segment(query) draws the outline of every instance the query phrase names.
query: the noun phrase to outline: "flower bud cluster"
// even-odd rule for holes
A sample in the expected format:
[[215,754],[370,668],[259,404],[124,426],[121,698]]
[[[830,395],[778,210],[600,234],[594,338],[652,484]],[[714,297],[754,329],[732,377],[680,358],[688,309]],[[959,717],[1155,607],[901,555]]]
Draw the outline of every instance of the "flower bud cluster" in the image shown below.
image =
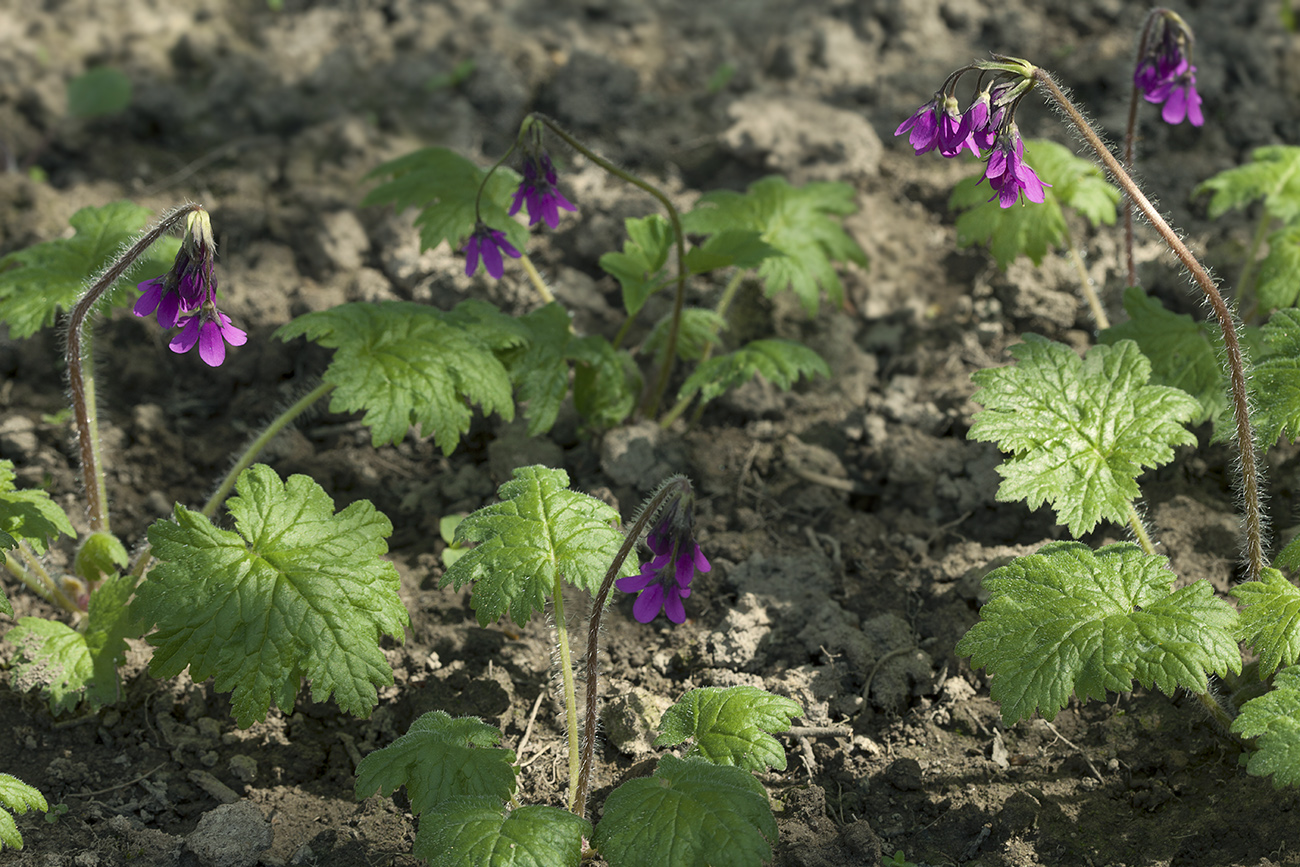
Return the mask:
[[1144,30],[1133,78],[1135,88],[1152,104],[1163,104],[1162,117],[1167,123],[1178,125],[1186,118],[1194,127],[1203,125],[1204,119],[1195,79],[1196,67],[1190,63],[1194,36],[1192,30],[1180,16],[1168,9],[1158,8],[1152,11]]

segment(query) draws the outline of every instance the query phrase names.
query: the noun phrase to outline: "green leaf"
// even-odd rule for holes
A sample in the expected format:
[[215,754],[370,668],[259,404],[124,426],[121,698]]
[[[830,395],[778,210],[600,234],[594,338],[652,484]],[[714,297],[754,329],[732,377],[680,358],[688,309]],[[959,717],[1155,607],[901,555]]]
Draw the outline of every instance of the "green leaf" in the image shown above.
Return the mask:
[[771,860],[777,829],[764,788],[749,773],[738,768],[717,765],[698,759],[681,759],[664,754],[653,777],[633,779],[612,792],[605,803],[604,815],[596,828],[594,841],[604,859],[619,867],[661,867],[665,865],[709,865],[713,867],[751,867]]
[[965,178],[955,186],[949,201],[950,209],[966,211],[957,218],[956,225],[959,247],[987,243],[999,268],[1004,269],[1018,256],[1024,254],[1038,266],[1050,249],[1068,244],[1069,233],[1062,206],[1073,207],[1094,225],[1115,223],[1119,191],[1105,180],[1101,169],[1091,162],[1080,158],[1061,145],[1044,140],[1026,140],[1025,159],[1045,183],[1050,183],[1043,203],[1001,209],[987,184],[981,183],[982,175]]
[[1281,570],[1294,571],[1300,569],[1300,536],[1297,536],[1278,553],[1274,559],[1274,567]]
[[132,608],[144,628],[158,624],[148,641],[157,648],[149,668],[154,677],[173,677],[189,666],[192,679],[199,682],[214,676],[217,691],[234,691],[231,707],[241,728],[264,718],[272,700],[285,712],[291,710],[303,674],[312,679],[312,700],[325,701],[332,693],[343,711],[366,717],[377,702],[376,687],[393,683],[392,672],[378,644],[382,634],[401,640],[409,619],[398,595],[399,577],[393,565],[383,559],[392,525],[366,500],[355,502],[335,515],[329,495],[309,477],[294,474],[284,484],[271,468],[256,464],[239,475],[236,496],[226,503],[237,532],[220,530],[200,514],[176,505],[174,521],[157,521],[148,530],[154,556],[160,561],[139,589]]
[[[783,177],[771,176],[752,183],[744,194],[723,190],[704,195],[693,210],[681,216],[687,233],[714,235],[737,230],[755,231],[774,252],[764,252],[758,272],[768,297],[788,289],[794,292],[810,316],[816,313],[823,290],[836,307],[843,304],[843,287],[834,264],[850,262],[866,267],[868,258],[857,242],[842,229],[842,218],[857,211],[854,187],[842,182],[819,182],[793,188]],[[707,265],[707,254],[700,252],[698,260]]]
[[325,347],[337,350],[322,380],[335,386],[330,405],[331,412],[366,411],[361,421],[372,429],[372,444],[399,443],[412,425],[418,425],[423,436],[432,431],[437,446],[450,455],[471,423],[473,413],[467,402],[477,403],[484,413],[498,412],[505,420],[513,419],[514,409],[509,375],[490,345],[456,316],[410,302],[348,303],[299,317],[275,331],[275,336],[284,341],[303,335]]
[[714,357],[700,364],[683,384],[678,393],[679,399],[685,399],[699,392],[703,401],[708,401],[760,374],[782,390],[789,390],[801,375],[809,377],[815,375],[830,376],[830,369],[823,359],[811,349],[793,341],[777,339],[755,340],[734,352]]
[[1263,446],[1272,446],[1283,433],[1293,439],[1300,437],[1300,309],[1288,308],[1275,312],[1263,327],[1264,354],[1254,363],[1252,371],[1252,389],[1259,399],[1253,418],[1256,428],[1256,439]]
[[1300,785],[1300,668],[1290,667],[1277,672],[1270,691],[1245,703],[1231,727],[1232,732],[1246,738],[1256,738],[1256,750],[1250,753],[1247,763],[1247,772],[1255,776],[1271,776],[1274,788]]
[[570,369],[569,361],[574,341],[569,313],[559,303],[553,302],[520,318],[519,322],[527,336],[525,344],[504,354],[503,359],[511,379],[518,391],[518,399],[526,404],[525,415],[528,421],[528,436],[538,436],[549,431],[554,424],[565,396],[568,392]]
[[124,111],[132,101],[132,81],[119,69],[108,67],[96,67],[70,80],[67,88],[68,110],[70,115],[84,119],[112,115]]
[[[75,233],[72,237],[44,242],[0,258],[0,321],[8,322],[12,337],[25,338],[54,323],[59,312],[71,309],[82,294],[89,279],[106,267],[148,222],[151,210],[121,200],[102,207],[83,207],[69,218]],[[135,283],[160,275],[170,269],[180,245],[179,238],[164,238],[155,243],[106,294],[102,303],[116,307],[131,305],[138,296],[135,290]]]
[[1131,502],[1140,494],[1135,480],[1145,467],[1157,467],[1173,459],[1173,445],[1195,445],[1196,438],[1182,426],[1199,411],[1199,405],[1187,394],[1171,387],[1147,385],[1151,365],[1131,340],[1091,348],[1081,360],[1070,347],[1030,333],[1010,351],[1019,363],[1012,366],[978,371],[971,377],[979,387],[971,399],[986,408],[976,415],[967,438],[994,443],[1010,456],[997,469],[1003,480],[996,497],[1002,502],[1024,499],[1032,510],[1047,501],[1075,538],[1091,531],[1102,519],[1126,523]]
[[111,533],[98,531],[91,534],[83,541],[74,558],[73,573],[89,581],[99,581],[116,574],[128,565],[129,557],[121,541]]
[[798,703],[751,686],[736,686],[728,688],[697,688],[688,692],[664,714],[660,725],[662,733],[655,741],[655,746],[674,746],[688,739],[695,741],[685,756],[698,756],[715,764],[736,766],[749,771],[784,770],[787,764],[784,747],[767,733],[788,730],[791,718],[804,712]]
[[[699,361],[702,357],[706,346],[717,341],[719,334],[728,327],[726,319],[711,309],[686,307],[682,309],[677,346],[677,357],[684,361]],[[671,313],[661,318],[654,326],[643,342],[642,349],[656,357],[656,363],[661,363],[672,321]]]
[[1261,676],[1271,674],[1282,665],[1291,666],[1300,658],[1300,591],[1275,568],[1264,568],[1259,580],[1243,582],[1232,588],[1230,594],[1241,603],[1240,624],[1238,637],[1248,643],[1258,655]]
[[1260,307],[1265,310],[1295,306],[1300,298],[1300,280],[1296,279],[1300,271],[1300,225],[1292,225],[1272,233],[1268,238],[1269,251],[1259,265],[1259,271],[1255,287],[1255,293]]
[[[508,612],[521,628],[534,611],[544,611],[546,599],[555,589],[557,577],[594,595],[623,542],[618,512],[595,498],[568,489],[569,480],[565,471],[538,466],[516,468],[513,479],[498,488],[501,502],[478,509],[465,518],[456,529],[456,543],[480,543],[445,571],[440,585],[453,584],[457,589],[473,581],[472,606],[482,627]],[[625,563],[619,577],[635,574],[638,568],[632,557]]]
[[1151,364],[1151,379],[1156,384],[1174,387],[1187,393],[1198,402],[1201,410],[1190,419],[1195,426],[1211,418],[1217,431],[1224,422],[1232,423],[1227,380],[1219,360],[1222,343],[1221,332],[1216,323],[1197,321],[1185,314],[1176,314],[1166,309],[1158,299],[1150,297],[1139,287],[1130,287],[1125,291],[1123,303],[1130,320],[1101,331],[1098,339],[1101,344],[1112,345],[1122,340],[1133,340]]
[[1202,580],[1171,593],[1174,576],[1165,558],[1144,553],[1137,545],[1124,543],[1106,546],[1095,552],[1079,542],[1057,542],[991,572],[983,581],[992,598],[981,610],[981,620],[957,643],[956,652],[990,674],[992,698],[1000,703],[1003,720],[1009,725],[1038,711],[1050,721],[1074,692],[1081,700],[1104,699],[1107,691],[1129,692],[1135,679],[1147,689],[1154,685],[1170,696],[1179,687],[1202,695],[1207,690],[1207,671],[1222,675],[1241,672],[1241,656],[1234,633],[1238,618],[1232,606],[1214,596],[1210,584]]
[[1263,199],[1267,214],[1289,223],[1300,217],[1300,146],[1265,146],[1252,151],[1250,164],[1223,171],[1196,187],[1195,196],[1209,192],[1213,194],[1208,209],[1210,218],[1217,218],[1230,209],[1243,207],[1257,199]]
[[630,218],[624,221],[628,237],[624,243],[622,252],[609,252],[601,256],[599,262],[601,268],[618,280],[622,289],[623,302],[629,317],[635,317],[650,295],[665,283],[664,268],[674,241],[671,225],[665,218],[656,214],[641,218]]
[[412,811],[423,817],[448,799],[469,796],[489,796],[497,805],[513,797],[517,787],[514,751],[496,747],[502,737],[500,730],[474,717],[454,718],[440,710],[426,713],[417,719],[405,734],[388,746],[368,754],[356,767],[355,797],[362,799],[379,792],[386,797],[405,785]]
[[22,815],[32,809],[48,812],[48,803],[40,791],[9,774],[0,773],[0,804],[6,809],[0,809],[0,851],[6,846],[16,849],[23,849],[23,842],[13,817],[8,810]]
[[591,335],[574,342],[571,346],[571,357],[579,363],[575,366],[573,385],[575,407],[581,416],[598,429],[608,429],[623,423],[632,413],[643,387],[641,372],[628,350],[616,350],[603,336]]
[[0,529],[10,541],[4,547],[17,547],[16,540],[26,541],[38,554],[44,554],[48,548],[50,539],[62,534],[75,538],[76,534],[66,514],[60,506],[51,499],[45,490],[16,490],[13,461],[0,460]]
[[84,635],[61,622],[34,617],[23,617],[4,637],[17,649],[12,663],[14,687],[20,691],[40,686],[52,712],[57,715],[74,709],[84,693],[86,685],[93,676],[93,665]]
[[[413,207],[422,208],[414,223],[419,228],[422,249],[431,250],[445,240],[454,249],[462,248],[464,240],[475,230],[475,203],[485,172],[469,160],[446,148],[433,147],[422,149],[381,165],[370,172],[366,178],[390,178],[366,194],[362,206],[392,204],[398,212]],[[528,239],[528,229],[507,214],[521,177],[509,168],[502,166],[497,168],[488,181],[480,201],[481,216],[484,223],[495,229],[505,232],[511,244],[522,251]]]
[[720,231],[707,239],[703,245],[694,248],[687,253],[686,264],[690,273],[699,274],[718,269],[732,267],[746,269],[758,267],[765,259],[785,255],[763,240],[762,233],[756,230],[733,229]]
[[449,802],[433,814],[422,817],[413,850],[414,856],[428,860],[433,867],[573,867],[581,862],[583,838],[591,834],[591,823],[568,811],[549,806],[529,805],[516,808],[506,813],[500,803],[488,798],[464,798]]

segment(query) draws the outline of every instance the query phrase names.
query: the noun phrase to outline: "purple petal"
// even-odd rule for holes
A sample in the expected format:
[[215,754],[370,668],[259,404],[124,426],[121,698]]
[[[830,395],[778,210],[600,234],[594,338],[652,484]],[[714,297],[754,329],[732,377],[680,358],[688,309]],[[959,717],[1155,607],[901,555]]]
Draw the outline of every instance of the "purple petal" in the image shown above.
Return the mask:
[[476,234],[472,234],[465,246],[464,250],[466,254],[466,264],[465,273],[467,277],[472,277],[476,271],[479,263],[480,253],[480,237]]
[[1164,121],[1172,125],[1180,124],[1187,116],[1187,98],[1186,91],[1180,87],[1176,87],[1169,91],[1168,98],[1162,109],[1162,117]]
[[697,545],[695,549],[694,562],[695,569],[701,573],[708,573],[711,569],[711,565],[705,556],[701,548]]
[[681,597],[676,593],[669,591],[666,595],[663,608],[666,615],[670,621],[676,624],[682,624],[685,620],[685,610]]
[[133,307],[133,314],[140,317],[149,316],[157,307],[163,295],[163,278],[159,277],[148,280],[138,284],[138,288],[144,291]]
[[245,345],[247,341],[247,334],[242,330],[234,326],[229,316],[218,312],[220,323],[219,327],[221,335],[225,342],[232,346],[236,347]]
[[217,322],[209,320],[200,325],[198,342],[200,358],[211,367],[218,367],[224,362],[226,353],[225,344],[222,338],[221,329]]
[[170,329],[176,324],[181,304],[181,297],[179,293],[173,291],[164,294],[158,307],[157,322],[163,329]]
[[648,623],[655,619],[663,607],[664,599],[664,587],[657,583],[651,583],[638,597],[633,608],[633,613],[636,620],[642,623]]
[[643,590],[649,583],[655,579],[655,570],[648,568],[651,564],[642,565],[640,572],[636,575],[626,577],[616,580],[615,587],[622,592],[633,593]]
[[492,238],[486,238],[480,246],[480,254],[487,273],[494,279],[500,279],[504,273],[501,251]]
[[184,319],[181,331],[173,337],[169,344],[169,350],[179,354],[184,354],[194,347],[199,338],[200,319],[197,315]]

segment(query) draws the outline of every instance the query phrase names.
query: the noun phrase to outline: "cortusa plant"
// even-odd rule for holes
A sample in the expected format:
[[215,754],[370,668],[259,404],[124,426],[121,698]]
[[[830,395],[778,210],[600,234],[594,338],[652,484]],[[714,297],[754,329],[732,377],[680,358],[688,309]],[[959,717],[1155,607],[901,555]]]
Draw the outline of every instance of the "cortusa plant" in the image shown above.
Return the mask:
[[[1131,178],[1138,97],[1162,105],[1167,123],[1204,123],[1192,60],[1193,32],[1169,9],[1152,11],[1141,34],[1124,158],[1116,157],[1050,73],[1025,60],[998,56],[954,71],[934,98],[898,128],[919,154],[936,149],[947,158],[966,150],[985,159],[983,177],[968,183],[954,204],[965,209],[967,241],[989,241],[1001,265],[1023,252],[1039,260],[1050,245],[1070,245],[1059,207],[1071,205],[1096,223],[1113,222],[1115,198],[1098,176],[1047,147],[1026,145],[1014,121],[1018,105],[1030,93],[1041,93],[1071,123],[1123,194],[1125,214],[1135,205],[1187,270],[1215,316],[1211,325],[1169,312],[1139,288],[1132,253],[1132,225],[1126,215],[1129,322],[1108,328],[1101,305],[1092,299],[1102,341],[1081,358],[1069,347],[1032,334],[1011,349],[1014,365],[975,373],[977,412],[968,437],[994,443],[1005,453],[997,499],[1049,506],[1076,540],[1107,520],[1127,527],[1133,540],[1096,549],[1077,541],[1051,543],[988,574],[984,581],[991,598],[956,650],[986,671],[1006,724],[1041,713],[1050,720],[1074,695],[1083,700],[1131,690],[1134,681],[1171,695],[1180,688],[1194,695],[1225,734],[1247,750],[1246,768],[1281,787],[1300,784],[1300,594],[1286,574],[1300,568],[1300,542],[1293,542],[1269,560],[1260,453],[1283,436],[1300,436],[1300,311],[1294,286],[1300,251],[1294,227],[1300,219],[1300,148],[1263,148],[1250,164],[1207,181],[1212,216],[1263,198],[1265,212],[1240,285],[1253,314],[1270,313],[1262,328],[1240,320],[1207,271]],[[1140,513],[1138,476],[1173,459],[1175,447],[1197,443],[1186,425],[1207,420],[1236,448],[1244,579],[1229,592],[1237,606],[1215,596],[1206,580],[1180,587]],[[956,90],[967,74],[975,77],[975,95],[963,111]],[[1252,284],[1254,260],[1265,238],[1270,251]],[[1028,157],[1044,158],[1051,171],[1040,177]],[[978,206],[978,189],[986,181],[994,197]],[[1241,644],[1256,661],[1244,666]],[[1029,214],[1046,206],[1046,219]]]
[[[746,275],[754,275],[769,294],[792,290],[811,315],[824,292],[838,305],[844,292],[835,266],[867,259],[839,222],[855,209],[851,187],[833,182],[794,187],[778,176],[761,179],[744,193],[712,192],[683,214],[656,187],[601,158],[546,117],[529,115],[510,151],[487,172],[450,151],[431,147],[382,166],[366,203],[416,207],[424,246],[447,241],[466,253],[466,276],[504,277],[507,260],[518,260],[544,305],[518,318],[472,297],[448,312],[409,302],[347,304],[298,317],[275,332],[282,341],[304,337],[334,351],[328,369],[249,443],[200,509],[179,503],[132,550],[114,530],[98,423],[93,330],[97,317],[124,306],[170,333],[167,348],[217,369],[250,337],[219,309],[215,239],[209,214],[198,204],[181,205],[147,228],[147,211],[125,201],[77,212],[71,235],[0,258],[0,320],[20,339],[62,319],[87,525],[81,531],[46,491],[19,489],[17,467],[0,460],[0,543],[7,571],[66,615],[63,620],[24,616],[4,636],[14,645],[14,684],[42,690],[53,714],[90,713],[117,701],[126,640],[144,637],[155,648],[148,671],[164,679],[185,672],[232,695],[232,714],[241,728],[293,707],[305,677],[314,699],[366,717],[394,677],[379,642],[402,639],[408,622],[395,567],[385,559],[391,522],[367,500],[337,510],[329,494],[307,475],[284,477],[256,459],[281,431],[327,395],[333,412],[359,413],[377,448],[417,433],[450,454],[469,429],[475,410],[511,421],[521,404],[533,436],[550,431],[567,396],[592,431],[641,415],[668,424],[758,374],[783,389],[830,368],[814,351],[794,341],[764,338],[724,351],[728,309]],[[614,865],[681,863],[752,864],[770,859],[777,826],[754,771],[785,767],[785,752],[769,734],[786,730],[799,705],[754,688],[691,691],[663,719],[660,746],[692,743],[680,756],[665,755],[653,778],[629,782],[608,797],[595,829],[587,820],[599,698],[599,627],[613,587],[636,595],[634,618],[683,623],[692,577],[710,567],[694,537],[693,490],[682,476],[665,481],[625,534],[613,509],[570,489],[563,471],[531,466],[501,487],[500,501],[463,519],[451,539],[457,555],[442,581],[473,586],[473,605],[483,625],[507,614],[519,625],[549,607],[556,631],[571,774],[565,808],[517,804],[515,754],[495,746],[502,733],[479,721],[431,713],[359,767],[358,795],[405,786],[421,822],[416,853],[451,865],[573,865],[597,852]],[[627,318],[614,339],[578,333],[523,251],[528,231],[515,214],[553,229],[576,207],[563,193],[543,135],[553,136],[600,168],[652,194],[667,214],[627,220],[628,241],[599,260],[620,285]],[[562,589],[567,584],[593,595],[581,672],[572,661]],[[0,805],[17,812],[49,808],[37,788],[0,774]],[[659,291],[672,291],[671,310],[629,348],[638,315]],[[726,274],[713,308],[686,306],[688,284]],[[70,569],[56,569],[47,555],[62,536],[77,540]],[[0,809],[0,845],[22,846],[12,815]],[[652,556],[639,570],[630,556],[643,536]],[[518,153],[522,176],[504,165]],[[675,380],[675,403],[661,409]],[[0,613],[15,614],[1,593]]]

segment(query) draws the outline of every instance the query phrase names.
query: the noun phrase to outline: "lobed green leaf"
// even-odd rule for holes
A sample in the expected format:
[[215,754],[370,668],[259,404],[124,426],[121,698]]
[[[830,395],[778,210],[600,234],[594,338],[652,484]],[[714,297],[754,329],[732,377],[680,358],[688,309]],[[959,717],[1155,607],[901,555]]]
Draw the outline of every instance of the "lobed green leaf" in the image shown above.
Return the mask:
[[1270,675],[1281,666],[1292,666],[1300,657],[1300,591],[1275,568],[1264,568],[1258,580],[1244,582],[1232,588],[1230,594],[1241,603],[1240,621],[1238,637],[1250,645],[1258,655],[1261,675]]
[[1265,146],[1252,151],[1250,163],[1224,171],[1198,185],[1194,194],[1212,193],[1208,211],[1211,218],[1217,218],[1230,209],[1241,208],[1258,199],[1263,199],[1266,211],[1272,216],[1289,223],[1300,217],[1300,146]]
[[1201,409],[1194,399],[1174,387],[1146,385],[1152,366],[1132,340],[1091,348],[1082,360],[1070,347],[1030,333],[1010,351],[1018,363],[1010,367],[980,370],[971,377],[979,387],[971,399],[986,408],[975,416],[968,439],[995,443],[1011,456],[997,468],[1003,478],[996,499],[1007,503],[1023,498],[1031,509],[1048,502],[1075,538],[1092,530],[1102,519],[1126,523],[1130,504],[1140,494],[1135,480],[1145,467],[1157,467],[1173,459],[1173,445],[1195,445],[1196,438],[1182,426]]
[[437,812],[422,816],[413,849],[416,857],[427,859],[432,867],[573,867],[581,861],[584,837],[591,835],[591,826],[588,821],[568,811],[549,806],[527,805],[505,812],[501,804],[492,798],[458,798],[443,805]]
[[86,642],[86,636],[61,622],[34,617],[23,617],[4,636],[16,649],[12,664],[14,688],[24,690],[41,687],[52,713],[59,714],[73,710],[81,699],[94,673],[94,668]]
[[1288,308],[1275,312],[1263,327],[1263,352],[1252,368],[1252,386],[1254,393],[1260,397],[1253,419],[1255,424],[1257,442],[1270,447],[1284,434],[1293,439],[1300,437],[1300,309]]
[[44,490],[16,490],[14,466],[12,461],[0,460],[0,530],[8,540],[4,547],[17,547],[17,540],[24,540],[37,554],[44,554],[48,548],[50,540],[61,534],[75,538],[76,533],[63,509]]
[[159,563],[138,590],[132,609],[144,628],[158,624],[148,641],[157,648],[149,668],[154,677],[173,677],[189,666],[192,679],[201,681],[214,676],[217,691],[233,691],[232,710],[241,728],[265,717],[272,700],[287,713],[292,707],[302,675],[311,678],[313,700],[324,701],[332,694],[343,711],[366,717],[377,702],[376,686],[392,684],[392,673],[378,643],[383,634],[402,640],[409,618],[398,596],[399,578],[392,564],[383,559],[392,524],[367,501],[359,501],[334,514],[332,499],[310,478],[296,474],[284,482],[268,467],[256,464],[239,475],[236,495],[226,505],[235,522],[235,533],[217,528],[200,514],[176,505],[174,521],[158,521],[149,528],[149,542]]
[[612,792],[606,801],[603,817],[596,827],[594,841],[602,856],[614,867],[661,867],[665,865],[710,865],[714,867],[750,867],[770,860],[778,831],[763,787],[746,771],[697,759],[681,759],[665,754],[652,777],[631,780]]
[[1300,271],[1300,225],[1291,225],[1270,234],[1268,238],[1268,252],[1259,265],[1258,275],[1254,289],[1260,308],[1264,310],[1293,307],[1300,301],[1300,280],[1296,279]]
[[760,374],[782,390],[789,390],[801,375],[809,377],[815,375],[830,376],[830,369],[823,359],[813,350],[796,342],[778,339],[760,339],[752,342],[734,352],[714,357],[698,365],[679,390],[679,399],[686,399],[699,392],[702,400],[706,402]]
[[479,189],[487,172],[464,157],[446,148],[430,146],[378,166],[366,178],[389,178],[364,196],[362,206],[390,204],[399,212],[412,207],[421,208],[414,224],[420,229],[421,247],[426,250],[434,249],[445,240],[453,249],[459,249],[476,227],[475,204],[478,199],[482,221],[492,228],[505,232],[510,244],[523,251],[528,238],[528,229],[507,214],[521,176],[505,166],[496,168],[479,198]]
[[[497,492],[501,502],[483,507],[469,515],[456,527],[456,543],[479,542],[444,573],[441,584],[459,588],[468,583],[474,584],[471,604],[482,627],[508,612],[521,628],[534,611],[544,611],[547,598],[555,591],[558,578],[595,595],[623,540],[617,511],[597,499],[568,489],[569,478],[563,470],[534,466],[515,469],[513,479],[503,484]],[[624,564],[620,577],[636,573],[638,567],[632,558]]]
[[[711,309],[686,307],[681,312],[676,356],[683,361],[699,361],[703,356],[705,347],[717,341],[719,335],[727,326],[726,319]],[[667,314],[654,325],[642,344],[643,351],[654,354],[657,363],[661,363],[672,321],[672,314]]]
[[992,698],[1001,704],[1002,718],[1009,725],[1038,711],[1050,721],[1074,693],[1083,700],[1131,690],[1134,679],[1149,689],[1154,685],[1170,696],[1179,687],[1202,695],[1207,689],[1207,671],[1222,675],[1241,671],[1241,655],[1236,642],[1237,614],[1229,604],[1215,597],[1208,582],[1201,581],[1173,592],[1173,575],[1165,558],[1144,553],[1138,546],[1123,542],[1094,551],[1081,543],[1067,542],[1046,544],[1038,553],[1017,559],[985,576],[984,585],[992,596],[981,612],[981,620],[959,642],[955,651],[989,672]]
[[1246,764],[1248,773],[1257,776],[1271,776],[1274,788],[1300,785],[1300,668],[1293,666],[1277,671],[1270,691],[1245,703],[1231,728],[1234,733],[1247,738],[1256,738],[1256,749],[1250,754]]
[[622,289],[623,302],[629,317],[635,317],[649,297],[666,282],[664,270],[675,239],[670,223],[661,216],[655,214],[642,218],[630,218],[624,221],[628,237],[621,252],[604,253],[599,260],[600,266],[618,281]]
[[48,803],[40,791],[9,774],[0,773],[0,805],[5,809],[0,809],[0,851],[6,846],[16,849],[23,849],[23,841],[13,817],[9,811],[22,814],[34,809],[43,812],[48,812]]
[[[105,268],[148,222],[152,211],[127,201],[119,201],[100,207],[85,207],[73,214],[69,222],[75,231],[72,237],[43,242],[0,258],[0,320],[8,324],[13,338],[25,338],[54,323],[59,312],[71,309],[82,295],[88,280]],[[169,270],[179,248],[179,238],[164,238],[155,243],[106,294],[102,304],[117,307],[135,303],[135,283],[160,275]]]
[[279,328],[274,335],[285,342],[302,335],[336,352],[322,379],[335,387],[329,404],[332,412],[365,412],[362,422],[371,428],[373,445],[400,442],[414,424],[425,435],[431,432],[444,454],[451,454],[469,428],[473,414],[467,403],[477,403],[484,413],[498,412],[505,420],[513,419],[514,407],[510,376],[493,350],[505,343],[524,339],[518,330],[497,333],[494,341],[486,341],[472,311],[456,310],[448,314],[423,305],[406,302],[350,303],[304,315]]
[[[760,261],[758,274],[769,297],[786,290],[794,291],[808,315],[815,315],[823,291],[836,307],[843,304],[843,286],[834,265],[851,262],[866,268],[868,258],[860,246],[842,227],[842,218],[857,211],[854,187],[842,182],[823,182],[794,187],[780,176],[771,176],[752,183],[744,194],[723,190],[703,195],[694,209],[682,216],[683,227],[688,233],[712,235],[738,231],[755,231],[770,251],[751,246],[743,260],[738,256],[735,264],[748,268],[740,262]],[[712,251],[707,241],[695,261],[701,265],[707,264]]]
[[378,792],[386,797],[404,785],[415,815],[424,816],[451,798],[485,796],[498,805],[513,797],[517,787],[514,751],[496,747],[502,736],[500,730],[474,717],[453,718],[442,710],[425,713],[404,734],[388,746],[370,753],[356,767],[355,795],[360,800]]
[[742,685],[728,688],[697,688],[686,693],[664,715],[660,725],[662,733],[655,741],[655,746],[673,746],[690,739],[694,741],[685,757],[700,757],[714,764],[736,766],[749,771],[784,770],[787,763],[784,747],[767,733],[788,730],[791,719],[803,712],[799,704],[790,699],[774,695],[756,687]]

